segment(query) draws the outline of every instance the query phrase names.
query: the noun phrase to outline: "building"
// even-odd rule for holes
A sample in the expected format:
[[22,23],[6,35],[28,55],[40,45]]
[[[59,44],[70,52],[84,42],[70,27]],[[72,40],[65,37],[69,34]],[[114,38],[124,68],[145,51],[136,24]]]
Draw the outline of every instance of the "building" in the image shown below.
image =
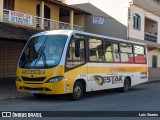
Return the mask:
[[85,15],[89,15],[90,13],[75,7],[67,5],[57,0],[4,0],[0,0],[0,67],[0,78],[5,78],[16,77],[16,70],[18,59],[23,48],[27,40],[32,35],[38,32],[40,32],[46,30],[67,29],[73,29],[83,31],[84,29]]
[[71,5],[75,7],[78,7],[92,14],[85,17],[85,31],[98,34],[104,35],[121,38],[123,39],[141,42],[146,43],[148,48],[148,52],[149,74],[149,78],[151,79],[155,79],[160,78],[160,24],[160,0],[63,0],[64,3]]

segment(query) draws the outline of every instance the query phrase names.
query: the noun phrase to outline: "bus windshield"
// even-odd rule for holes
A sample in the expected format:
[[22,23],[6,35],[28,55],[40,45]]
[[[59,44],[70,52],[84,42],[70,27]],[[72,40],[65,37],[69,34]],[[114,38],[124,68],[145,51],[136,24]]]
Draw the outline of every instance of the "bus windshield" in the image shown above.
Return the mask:
[[50,36],[43,35],[45,36],[40,36],[31,38],[28,43],[24,49],[24,50],[19,61],[19,67],[22,68],[28,68],[26,69],[33,68],[51,68],[57,66],[59,64],[63,50],[64,47],[67,39],[67,36],[61,35],[48,35]]

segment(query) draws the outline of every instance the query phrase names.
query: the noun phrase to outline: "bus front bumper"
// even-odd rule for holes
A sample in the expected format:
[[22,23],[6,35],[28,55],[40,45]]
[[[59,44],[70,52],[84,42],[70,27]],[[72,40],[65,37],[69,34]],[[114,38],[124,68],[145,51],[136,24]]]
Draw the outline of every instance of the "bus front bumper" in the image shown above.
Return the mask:
[[29,93],[38,94],[64,94],[65,92],[64,87],[64,83],[63,81],[55,83],[31,83],[27,84],[29,83],[24,83],[20,81],[16,81],[16,86],[18,91],[21,92]]

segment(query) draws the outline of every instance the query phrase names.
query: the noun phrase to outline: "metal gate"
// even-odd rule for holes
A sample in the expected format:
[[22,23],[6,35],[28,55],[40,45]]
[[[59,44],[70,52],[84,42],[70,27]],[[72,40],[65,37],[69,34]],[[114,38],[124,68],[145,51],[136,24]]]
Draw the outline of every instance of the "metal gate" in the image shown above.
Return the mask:
[[16,77],[16,70],[19,57],[24,46],[24,42],[19,42],[9,41],[5,41],[1,40],[0,43],[0,78],[3,78]]

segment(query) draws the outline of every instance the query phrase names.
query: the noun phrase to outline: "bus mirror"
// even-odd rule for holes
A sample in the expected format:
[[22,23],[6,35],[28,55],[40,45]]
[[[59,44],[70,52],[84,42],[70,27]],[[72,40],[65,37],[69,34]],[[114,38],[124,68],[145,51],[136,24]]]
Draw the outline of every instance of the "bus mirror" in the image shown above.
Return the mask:
[[79,40],[75,40],[75,55],[76,57],[80,57],[80,41]]

